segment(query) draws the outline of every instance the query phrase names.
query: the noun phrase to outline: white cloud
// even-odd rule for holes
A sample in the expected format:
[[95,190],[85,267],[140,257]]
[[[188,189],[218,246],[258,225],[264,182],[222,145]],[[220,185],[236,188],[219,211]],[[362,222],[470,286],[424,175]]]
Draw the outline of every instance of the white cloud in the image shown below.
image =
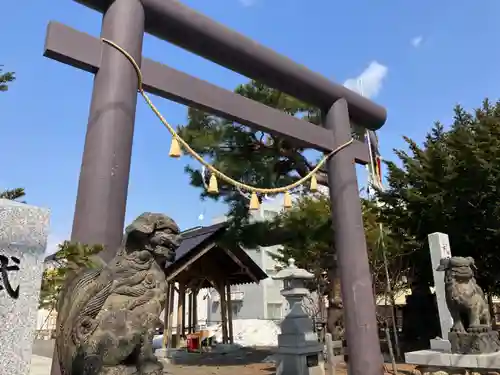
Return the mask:
[[377,96],[380,91],[382,87],[383,81],[388,73],[388,68],[381,64],[376,61],[372,61],[366,69],[357,77],[349,79],[345,81],[344,86],[368,98],[373,98]]
[[256,4],[257,0],[239,0],[240,4],[244,6],[244,7],[248,7],[252,6]]
[[416,48],[418,48],[421,44],[423,41],[423,37],[421,36],[415,36],[411,41],[412,46]]

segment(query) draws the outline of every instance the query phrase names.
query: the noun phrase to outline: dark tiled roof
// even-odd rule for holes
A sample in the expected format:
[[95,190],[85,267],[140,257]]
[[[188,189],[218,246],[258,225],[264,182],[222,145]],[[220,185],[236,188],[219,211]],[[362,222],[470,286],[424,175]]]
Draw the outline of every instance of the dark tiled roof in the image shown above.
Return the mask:
[[51,254],[46,257],[45,257],[44,261],[47,262],[56,261],[56,253],[52,253],[54,254]]
[[186,230],[181,233],[182,241],[179,247],[176,251],[176,259],[174,263],[178,261],[194,249],[197,249],[203,242],[207,242],[214,239],[219,234],[228,226],[225,222],[205,227],[198,227]]
[[[229,249],[224,249],[216,244],[227,227],[227,223],[223,222],[215,225],[190,229],[181,233],[183,239],[180,246],[176,252],[176,260],[171,264],[167,265],[167,273],[171,273],[183,267],[208,246],[216,245],[205,254],[213,260],[209,263],[214,263],[220,265],[219,272],[227,273],[227,281],[233,285],[264,280],[269,276],[252,259],[240,246],[236,245]],[[227,253],[232,254],[253,276],[247,275],[234,260]],[[210,287],[208,282],[201,287]]]

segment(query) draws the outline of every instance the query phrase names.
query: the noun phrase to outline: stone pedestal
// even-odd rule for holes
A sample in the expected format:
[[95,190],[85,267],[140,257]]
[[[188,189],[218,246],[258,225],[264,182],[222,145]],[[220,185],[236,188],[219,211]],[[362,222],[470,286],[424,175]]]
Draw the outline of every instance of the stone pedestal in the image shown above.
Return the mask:
[[290,308],[289,312],[281,324],[281,333],[278,337],[278,345],[277,354],[278,362],[276,375],[324,375],[323,346],[318,342],[318,338],[316,334],[313,330],[313,323],[311,319],[307,314],[302,303],[303,299],[309,292],[304,286],[305,281],[314,277],[314,276],[305,270],[296,267],[293,259],[289,259],[289,266],[276,274],[273,278],[284,281],[284,289],[280,292],[288,301]]
[[47,210],[8,200],[0,199],[0,336],[0,375],[29,375],[33,343],[36,326],[41,282],[44,266],[45,251],[49,226],[49,211]]
[[451,350],[453,353],[464,354],[470,354],[493,353],[500,351],[499,333],[490,329],[485,332],[450,332],[448,336],[451,344]]
[[427,369],[432,368],[434,372],[441,371],[451,374],[460,373],[461,370],[467,370],[470,374],[479,373],[484,374],[491,372],[500,371],[500,353],[480,354],[470,354],[466,355],[462,354],[444,353],[431,350],[422,350],[413,352],[405,353],[405,362],[409,364],[414,364]]

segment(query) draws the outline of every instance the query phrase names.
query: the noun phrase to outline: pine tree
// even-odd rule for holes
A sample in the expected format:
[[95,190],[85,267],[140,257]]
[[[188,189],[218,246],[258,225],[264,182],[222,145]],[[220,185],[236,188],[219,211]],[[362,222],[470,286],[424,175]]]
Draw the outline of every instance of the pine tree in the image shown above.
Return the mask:
[[0,92],[4,92],[8,90],[8,84],[14,81],[15,80],[15,76],[14,72],[7,72],[3,73],[2,65],[0,65]]
[[[239,124],[193,109],[189,109],[187,124],[178,128],[181,137],[189,143],[191,147],[217,168],[232,178],[248,185],[270,188],[285,186],[308,174],[316,165],[317,159],[306,150],[293,144],[287,140],[261,132]],[[189,174],[192,185],[200,189],[200,197],[224,201],[230,208],[229,213],[234,229],[231,233],[250,246],[258,240],[267,245],[273,245],[269,242],[272,238],[275,245],[281,242],[281,233],[271,237],[266,235],[268,229],[266,223],[248,228],[248,202],[234,186],[219,180],[219,195],[208,195],[203,185],[208,183],[210,175],[201,176],[200,170],[188,166],[184,169]],[[238,94],[284,112],[290,115],[302,118],[316,125],[320,123],[320,114],[319,110],[286,94],[255,81],[238,86],[235,91]],[[316,175],[319,185],[327,185],[327,178],[325,172],[321,171]],[[352,132],[357,138],[362,129],[356,129]],[[258,199],[264,198],[260,194]]]
[[49,310],[56,309],[59,294],[69,274],[85,268],[95,268],[102,264],[96,256],[105,248],[100,245],[91,246],[78,243],[73,243],[66,241],[58,245],[58,251],[52,256],[55,266],[46,268],[43,274],[42,280],[41,291],[39,301],[39,308],[43,308]]
[[9,189],[5,190],[2,192],[0,192],[0,199],[17,200],[21,199],[25,196],[25,192],[24,188],[16,188],[14,189]]

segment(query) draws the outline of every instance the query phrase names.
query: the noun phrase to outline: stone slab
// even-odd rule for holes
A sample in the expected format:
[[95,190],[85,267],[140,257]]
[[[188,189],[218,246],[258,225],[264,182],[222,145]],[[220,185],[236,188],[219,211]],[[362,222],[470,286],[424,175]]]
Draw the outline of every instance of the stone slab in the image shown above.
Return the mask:
[[460,368],[475,369],[487,369],[496,370],[500,369],[500,353],[482,354],[460,354],[446,353],[430,350],[423,350],[419,351],[405,353],[405,363],[426,366]]
[[293,354],[288,355],[284,354],[279,355],[276,365],[277,364],[276,375],[325,375],[324,362],[322,356],[316,353],[311,355],[310,357],[315,357],[315,363],[309,363],[308,356],[301,356]]
[[430,341],[430,349],[433,350],[442,352],[446,352],[450,353],[451,351],[451,344],[449,340],[437,339],[433,339],[431,340]]
[[[9,262],[8,266],[16,266],[19,270],[13,269],[8,271],[0,277],[1,286],[0,293],[0,354],[0,375],[29,375],[32,356],[32,348],[36,326],[41,281],[44,267],[45,252],[49,227],[50,214],[48,210],[0,198],[0,253],[1,259]],[[7,282],[12,286],[9,290]]]
[[438,232],[436,232],[428,235],[428,239],[434,282],[439,315],[441,331],[444,339],[448,339],[448,331],[449,333],[453,323],[452,318],[446,303],[445,294],[444,273],[436,270],[439,265],[442,258],[451,258],[451,250],[448,235]]

